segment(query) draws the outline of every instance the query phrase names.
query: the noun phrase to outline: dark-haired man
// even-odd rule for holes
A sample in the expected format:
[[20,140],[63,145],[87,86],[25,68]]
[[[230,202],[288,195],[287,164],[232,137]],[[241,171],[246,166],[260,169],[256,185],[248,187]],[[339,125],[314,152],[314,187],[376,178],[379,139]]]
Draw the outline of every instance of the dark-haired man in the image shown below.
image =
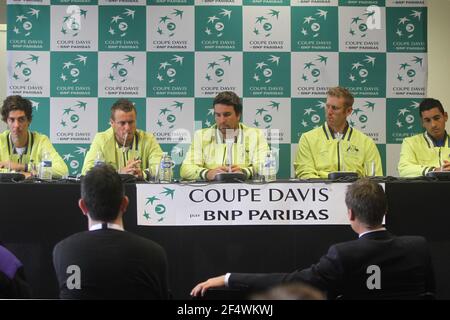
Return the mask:
[[426,98],[419,104],[419,112],[421,117],[422,125],[426,132],[407,138],[403,140],[398,168],[400,177],[412,177],[423,176],[432,171],[450,171],[450,140],[445,128],[448,116],[439,100],[431,98]]
[[[425,238],[416,236],[408,236],[396,237],[391,234],[383,227],[382,223],[387,207],[387,201],[383,189],[379,184],[367,179],[361,179],[348,187],[345,200],[348,210],[348,216],[352,229],[359,235],[359,239],[332,245],[326,255],[322,256],[319,262],[306,269],[300,269],[291,273],[265,274],[255,274],[233,273],[213,278],[198,284],[190,294],[194,296],[203,295],[207,289],[224,286],[257,290],[265,289],[283,283],[304,282],[326,292],[331,299],[341,296],[345,299],[384,299],[407,298],[416,299],[427,293],[434,293],[435,289],[430,253]],[[378,270],[378,284],[373,282],[368,278],[375,272],[372,270]]]
[[78,203],[81,210],[88,219],[89,231],[77,233],[63,240],[54,247],[53,260],[60,288],[60,297],[65,299],[169,299],[168,282],[168,267],[164,249],[154,242],[125,231],[123,225],[123,215],[127,209],[129,201],[125,194],[124,189],[120,176],[110,165],[100,165],[91,169],[81,181],[81,198]]
[[[241,172],[245,174],[247,178],[251,178],[253,174],[254,166],[262,161],[267,154],[269,148],[263,133],[260,129],[248,127],[240,122],[242,111],[242,106],[241,99],[233,92],[226,91],[218,94],[213,101],[215,119],[215,123],[212,127],[199,130],[195,132],[194,138],[189,150],[182,164],[180,171],[181,178],[188,180],[205,180],[209,181],[214,179],[218,173],[228,172],[231,167],[231,172]],[[232,155],[232,159],[229,158],[230,151]]]
[[68,169],[64,161],[55,149],[47,136],[39,133],[28,130],[32,120],[32,105],[31,101],[20,96],[16,95],[14,96],[9,96],[4,100],[1,111],[2,119],[8,126],[9,129],[0,134],[0,171],[9,170],[24,173],[26,176],[32,169],[28,167],[33,161],[36,166],[40,163],[44,152],[48,153],[49,157],[52,161],[52,175],[59,178],[68,175]]
[[119,99],[111,106],[110,128],[103,132],[97,133],[85,158],[82,171],[84,176],[89,169],[93,167],[98,159],[114,167],[120,173],[133,175],[138,178],[142,178],[144,170],[160,163],[162,152],[161,148],[153,134],[145,132],[136,128],[137,111],[133,103],[126,99]]

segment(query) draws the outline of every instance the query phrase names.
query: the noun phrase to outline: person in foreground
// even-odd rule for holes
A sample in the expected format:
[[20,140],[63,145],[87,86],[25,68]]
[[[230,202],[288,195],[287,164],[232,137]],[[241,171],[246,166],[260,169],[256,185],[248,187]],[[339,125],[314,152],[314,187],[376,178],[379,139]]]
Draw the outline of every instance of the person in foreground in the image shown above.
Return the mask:
[[24,299],[31,298],[31,290],[29,285],[26,281],[25,276],[24,269],[22,264],[14,254],[4,247],[0,245],[0,299]]
[[368,175],[365,173],[369,172],[373,175],[382,176],[383,174],[380,154],[373,140],[362,132],[349,126],[347,119],[353,112],[354,97],[346,88],[340,87],[329,88],[327,93],[326,108],[325,112],[326,122],[321,126],[302,134],[299,140],[298,149],[294,163],[295,175],[299,179],[322,178],[327,178],[330,172],[343,171],[355,172],[362,177]]
[[446,123],[448,119],[448,115],[445,111],[440,101],[432,98],[426,98],[419,104],[419,111],[421,119],[425,132],[404,139],[402,145],[399,163],[398,164],[398,169],[400,177],[412,177],[425,176],[428,172],[435,171],[450,171],[450,140],[445,128]]
[[64,161],[55,149],[47,136],[37,132],[33,132],[29,130],[32,120],[32,105],[31,101],[18,95],[13,96],[9,96],[4,100],[1,111],[2,119],[8,126],[9,129],[0,134],[0,171],[13,171],[23,173],[29,176],[31,171],[30,164],[34,162],[36,166],[42,161],[43,152],[47,152],[49,158],[52,162],[52,176],[59,178],[68,175],[68,169]]
[[378,184],[367,179],[360,179],[348,187],[345,200],[348,210],[347,215],[352,228],[360,237],[356,240],[340,243],[331,246],[326,255],[322,256],[319,262],[306,269],[299,269],[291,273],[263,274],[230,273],[210,279],[195,286],[191,292],[192,297],[202,295],[210,288],[225,286],[232,288],[240,288],[250,290],[263,290],[284,283],[302,282],[313,286],[327,293],[329,299],[341,298],[346,299],[419,299],[425,294],[435,292],[434,277],[429,250],[425,238],[417,236],[405,236],[397,237],[388,232],[382,225],[383,218],[386,212],[386,198],[382,187]]
[[133,103],[126,99],[119,99],[111,107],[110,123],[111,127],[105,131],[97,133],[85,158],[82,170],[83,176],[99,161],[111,165],[120,173],[133,175],[140,179],[144,178],[143,174],[143,170],[159,164],[163,154],[160,146],[153,134],[145,132],[136,128],[137,111]]
[[[218,94],[213,101],[214,114],[216,123],[212,127],[199,130],[195,132],[194,138],[180,169],[180,175],[182,179],[191,180],[205,180],[209,181],[214,180],[218,173],[228,172],[231,167],[231,172],[240,172],[244,173],[247,179],[251,178],[254,172],[254,165],[263,161],[269,150],[267,142],[262,131],[257,128],[252,128],[240,123],[242,112],[242,106],[241,99],[233,92],[226,91]],[[232,159],[228,159],[229,151],[231,151]],[[226,142],[231,140],[231,144]]]
[[164,249],[153,241],[141,237],[125,231],[123,225],[123,215],[127,209],[129,201],[124,192],[124,188],[120,177],[110,165],[100,165],[91,169],[81,181],[81,198],[78,203],[82,212],[88,219],[89,231],[77,233],[63,240],[56,245],[53,252],[53,261],[60,288],[60,298],[68,299],[169,299],[168,278],[168,268],[166,256]]

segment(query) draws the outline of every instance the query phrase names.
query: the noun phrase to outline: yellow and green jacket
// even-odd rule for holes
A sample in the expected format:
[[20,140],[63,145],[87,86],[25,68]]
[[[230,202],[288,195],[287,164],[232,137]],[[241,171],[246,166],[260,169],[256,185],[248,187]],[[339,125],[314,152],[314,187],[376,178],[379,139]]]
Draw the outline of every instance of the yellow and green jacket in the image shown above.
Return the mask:
[[446,133],[443,146],[441,147],[435,146],[435,142],[425,131],[424,133],[409,137],[404,139],[402,144],[399,163],[398,164],[398,169],[400,177],[414,177],[423,176],[437,167],[441,166],[444,160],[450,161],[450,154],[449,135]]
[[[209,169],[213,169],[226,164],[227,158],[227,146],[215,124],[212,127],[199,130],[195,132],[193,141],[182,164],[180,171],[181,179],[194,180],[206,179],[206,174]],[[233,157],[233,165],[238,165],[249,179],[253,174],[253,167],[264,160],[269,150],[268,144],[261,129],[248,127],[241,123],[239,125],[239,132],[233,145],[232,155]]]
[[380,155],[374,141],[359,130],[352,128],[347,125],[344,135],[341,139],[336,139],[325,122],[323,125],[307,132],[302,135],[299,140],[298,149],[294,163],[295,174],[297,178],[305,179],[314,178],[327,178],[330,172],[343,171],[348,171],[355,172],[360,176],[365,176],[365,163],[374,161],[375,167],[375,175],[379,176],[383,175]]
[[64,161],[55,149],[47,136],[36,132],[28,131],[28,143],[25,151],[20,157],[12,143],[9,129],[0,134],[0,161],[6,161],[10,160],[14,162],[28,165],[31,159],[38,166],[41,161],[43,151],[49,151],[52,162],[52,173],[53,177],[62,177],[68,175],[68,168]]
[[159,164],[162,156],[162,150],[154,135],[140,130],[136,130],[132,144],[124,153],[121,146],[117,143],[112,127],[105,131],[97,133],[86,155],[83,166],[82,173],[84,176],[94,165],[99,151],[101,152],[104,162],[112,166],[117,170],[126,166],[129,159],[138,157],[141,161],[141,169],[144,170],[155,164]]

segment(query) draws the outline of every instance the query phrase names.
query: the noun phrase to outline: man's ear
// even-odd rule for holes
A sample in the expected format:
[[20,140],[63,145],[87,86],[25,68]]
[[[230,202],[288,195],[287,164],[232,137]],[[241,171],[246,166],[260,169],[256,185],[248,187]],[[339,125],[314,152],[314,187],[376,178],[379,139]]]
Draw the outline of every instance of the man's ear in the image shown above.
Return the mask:
[[81,197],[78,202],[78,205],[81,210],[83,214],[83,215],[87,216],[88,214],[88,209],[85,202]]
[[355,221],[355,215],[353,211],[351,210],[353,209],[348,208],[347,215],[348,213],[348,219],[351,221]]
[[120,206],[120,211],[123,215],[125,213],[128,207],[129,203],[129,198],[126,196],[125,195],[122,199]]

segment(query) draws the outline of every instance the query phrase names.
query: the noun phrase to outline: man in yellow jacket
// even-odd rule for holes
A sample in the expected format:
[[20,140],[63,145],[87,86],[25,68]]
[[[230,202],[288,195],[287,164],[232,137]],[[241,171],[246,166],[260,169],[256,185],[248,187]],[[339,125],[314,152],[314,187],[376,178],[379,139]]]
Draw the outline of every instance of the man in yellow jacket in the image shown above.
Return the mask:
[[110,123],[111,127],[105,131],[97,133],[85,158],[82,171],[83,176],[96,164],[97,161],[106,163],[112,166],[120,173],[133,175],[138,178],[143,178],[143,170],[159,164],[162,156],[162,151],[160,146],[153,134],[136,129],[136,122],[137,114],[136,109],[132,102],[126,99],[119,99],[112,105],[111,110]]
[[350,127],[347,121],[347,117],[351,115],[354,99],[351,93],[347,89],[340,87],[334,87],[329,90],[327,94],[326,109],[326,122],[321,126],[304,133],[299,139],[298,149],[294,163],[295,174],[297,178],[305,179],[314,178],[327,178],[330,172],[343,171],[355,172],[360,176],[366,176],[366,172],[379,176],[383,175],[380,155],[374,141],[363,133],[356,129]]
[[0,171],[4,172],[9,170],[19,172],[29,176],[32,162],[37,167],[41,161],[43,153],[47,152],[49,157],[52,162],[52,176],[59,178],[68,175],[68,169],[62,158],[55,149],[47,136],[36,132],[32,132],[28,129],[32,121],[32,105],[31,101],[20,96],[8,96],[4,101],[1,110],[2,120],[7,124],[9,129],[0,134]]
[[[218,173],[228,172],[231,167],[231,172],[241,172],[245,174],[248,179],[252,177],[255,165],[261,163],[269,151],[268,145],[263,133],[260,129],[248,127],[239,122],[242,114],[242,104],[240,99],[235,93],[226,91],[218,94],[215,98],[213,103],[216,124],[211,127],[199,130],[195,132],[193,141],[180,169],[180,175],[182,179],[191,180],[205,180],[209,181],[214,180]],[[232,148],[231,151],[232,159],[229,158],[228,148]]]
[[450,171],[450,153],[449,136],[445,130],[445,126],[448,119],[448,116],[439,100],[428,98],[422,101],[419,106],[419,110],[423,127],[425,128],[425,132],[411,137],[406,138],[403,140],[398,168],[399,173],[401,177],[412,177],[423,176],[432,171]]

